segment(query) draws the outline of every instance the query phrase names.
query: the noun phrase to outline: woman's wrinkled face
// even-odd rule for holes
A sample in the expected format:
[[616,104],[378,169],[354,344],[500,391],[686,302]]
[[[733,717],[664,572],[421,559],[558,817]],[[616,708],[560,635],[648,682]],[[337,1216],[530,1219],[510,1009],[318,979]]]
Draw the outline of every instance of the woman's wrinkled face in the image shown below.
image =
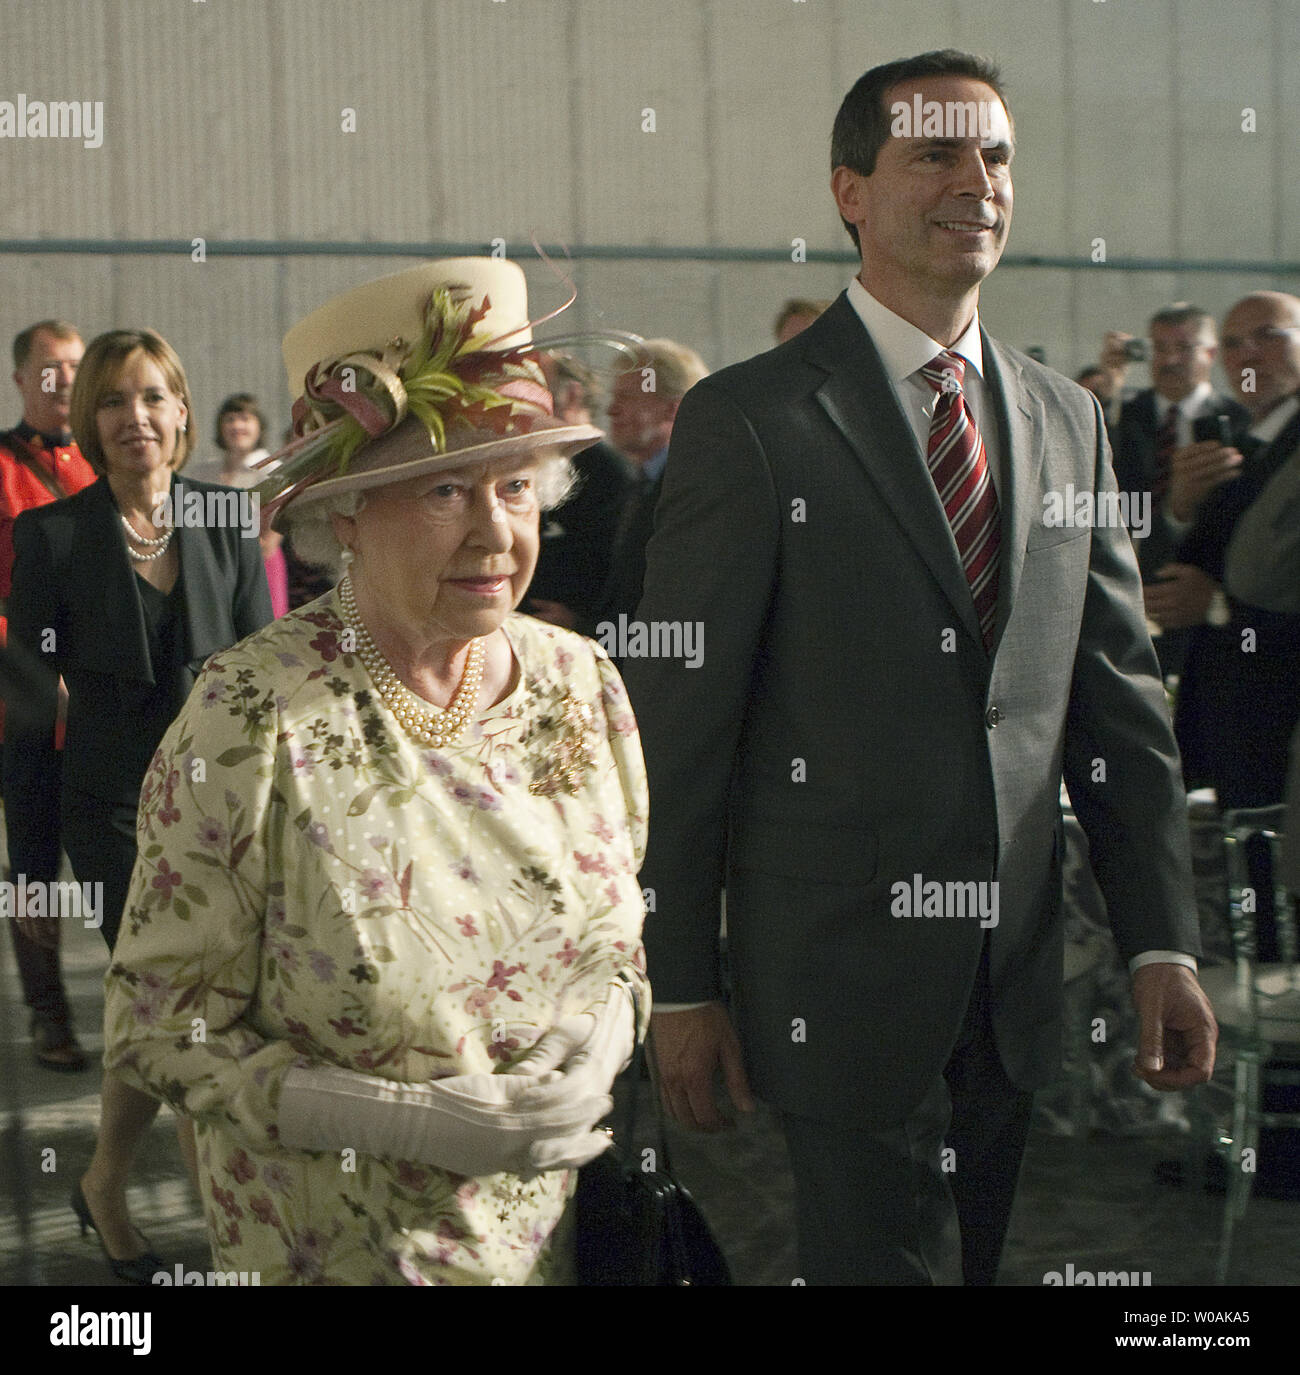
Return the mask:
[[178,436],[187,420],[186,407],[170,389],[160,366],[140,349],[125,359],[112,385],[101,395],[94,416],[108,474],[143,476],[174,466]]
[[354,576],[364,586],[371,615],[387,619],[404,637],[430,641],[456,641],[492,634],[523,598],[535,569],[539,546],[539,506],[536,485],[541,455],[530,455],[524,460],[472,464],[366,491],[364,505],[355,517],[334,516],[335,534],[355,553]]

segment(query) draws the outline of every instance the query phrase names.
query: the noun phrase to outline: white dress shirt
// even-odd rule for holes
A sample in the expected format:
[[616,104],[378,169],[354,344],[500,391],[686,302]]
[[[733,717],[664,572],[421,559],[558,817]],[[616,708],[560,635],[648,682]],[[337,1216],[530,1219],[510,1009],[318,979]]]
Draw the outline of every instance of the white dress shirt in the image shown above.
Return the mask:
[[1006,485],[997,425],[992,422],[992,411],[983,374],[982,342],[977,311],[965,332],[948,348],[874,299],[855,276],[848,288],[848,297],[882,359],[894,393],[913,430],[922,457],[927,454],[931,422],[940,396],[920,374],[920,369],[931,364],[939,353],[946,350],[960,355],[967,364],[962,389],[984,444],[991,479],[999,498]]

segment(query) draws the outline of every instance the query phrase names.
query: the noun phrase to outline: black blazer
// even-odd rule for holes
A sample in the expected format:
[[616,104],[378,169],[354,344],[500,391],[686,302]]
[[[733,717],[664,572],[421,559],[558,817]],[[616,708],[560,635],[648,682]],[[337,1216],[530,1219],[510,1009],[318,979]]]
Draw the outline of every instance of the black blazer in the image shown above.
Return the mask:
[[[609,573],[593,613],[587,621],[580,621],[577,627],[581,633],[598,638],[600,625],[607,623],[617,627],[620,614],[634,618],[641,599],[646,569],[646,550],[654,528],[654,515],[663,482],[662,472],[659,477],[648,481],[634,478],[624,500],[613,545]],[[615,663],[621,663],[615,654]]]
[[608,445],[599,442],[571,459],[581,484],[565,504],[543,515],[538,564],[529,588],[529,596],[562,603],[584,617],[596,610],[609,577],[621,510],[635,479],[627,461]]
[[[15,557],[9,609],[9,644],[13,655],[46,669],[44,690],[9,707],[4,754],[4,782],[10,863],[15,872],[38,872],[51,845],[48,823],[50,793],[58,787],[58,758],[52,747],[55,673],[63,676],[70,696],[61,785],[114,802],[141,785],[133,763],[144,741],[122,748],[137,719],[132,706],[155,689],[140,595],[109,485],[103,478],[76,495],[21,514],[14,526]],[[179,598],[183,668],[175,687],[177,712],[207,658],[269,623],[272,613],[259,542],[236,529],[180,527],[175,534],[180,559]],[[186,491],[226,492],[230,489],[181,479]]]
[[[1300,616],[1270,611],[1244,603],[1228,594],[1231,619],[1224,627],[1201,625],[1192,629],[1176,707],[1175,726],[1189,786],[1214,786],[1224,807],[1272,805],[1284,799],[1289,740],[1300,718]],[[1197,566],[1218,582],[1223,582],[1226,551],[1237,522],[1277,472],[1300,448],[1300,414],[1296,415],[1272,443],[1254,452],[1245,451],[1241,476],[1214,489],[1204,500],[1195,522],[1177,550],[1178,561]],[[1253,648],[1245,652],[1243,631],[1253,631]]]

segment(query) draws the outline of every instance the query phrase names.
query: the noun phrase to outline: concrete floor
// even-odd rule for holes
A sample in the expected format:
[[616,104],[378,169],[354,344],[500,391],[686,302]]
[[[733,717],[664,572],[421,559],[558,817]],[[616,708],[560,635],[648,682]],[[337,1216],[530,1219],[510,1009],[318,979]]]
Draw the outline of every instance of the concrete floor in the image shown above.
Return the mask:
[[[1031,1138],[999,1283],[1041,1286],[1044,1274],[1072,1262],[1077,1270],[1150,1270],[1155,1285],[1210,1284],[1222,1216],[1223,1201],[1195,1184],[1177,1190],[1153,1182],[1152,1166],[1163,1157],[1189,1155],[1188,1137],[1172,1130],[1143,1137],[1068,1137],[1040,1127]],[[98,1065],[79,1075],[55,1074],[34,1065],[8,939],[4,932],[0,986],[0,1089],[4,1116],[0,1152],[0,1285],[114,1285],[92,1237],[80,1238],[68,1195],[89,1157],[98,1110]],[[669,1139],[678,1175],[709,1216],[741,1285],[788,1285],[797,1273],[792,1230],[792,1192],[780,1137],[763,1112],[733,1135],[709,1138],[673,1130]],[[137,1223],[169,1263],[206,1271],[209,1261],[201,1213],[183,1172],[169,1112],[162,1111],[140,1155],[130,1200]],[[1240,1228],[1232,1279],[1236,1286],[1300,1285],[1300,1204],[1255,1198]],[[64,967],[81,1041],[96,1060],[103,1047],[98,1028],[106,950],[99,935],[70,922],[65,929]]]

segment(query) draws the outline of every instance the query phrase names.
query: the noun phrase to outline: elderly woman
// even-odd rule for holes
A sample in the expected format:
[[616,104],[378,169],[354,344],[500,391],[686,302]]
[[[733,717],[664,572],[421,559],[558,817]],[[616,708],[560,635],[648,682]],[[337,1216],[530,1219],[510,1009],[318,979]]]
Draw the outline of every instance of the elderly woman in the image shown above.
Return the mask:
[[514,613],[537,561],[540,509],[562,497],[568,455],[600,437],[591,427],[553,422],[530,350],[522,272],[506,262],[471,259],[429,264],[345,294],[293,329],[284,344],[299,436],[265,491],[285,501],[300,548],[331,534],[348,570],[337,589],[212,660],[151,766],[140,810],[140,859],[107,996],[108,1058],[118,1071],[195,1119],[208,1225],[217,1268],[259,1273],[261,1284],[535,1284],[556,1278],[564,1247],[552,1244],[579,1166],[607,1144],[595,1129],[635,1039],[632,989],[647,1009],[640,936],[644,905],[635,877],[643,847],[647,795],[634,721],[619,678],[597,645]]
[[[60,798],[61,841],[80,884],[101,885],[100,930],[112,952],[136,856],[136,815],[142,780],[160,739],[184,703],[205,659],[268,622],[270,606],[257,543],[228,522],[169,522],[170,499],[189,452],[192,405],[184,370],[171,345],[150,330],[116,330],[93,339],[82,360],[72,392],[70,423],[82,452],[100,479],[76,495],[23,513],[14,525],[15,558],[9,607],[9,639],[51,674],[48,696],[10,715],[3,757],[9,861],[15,874],[39,874],[48,847],[48,798]],[[136,1146],[159,1108],[155,1101],[107,1072],[102,1085],[100,1130],[92,1163],[73,1191],[72,1203],[83,1229],[94,1226],[116,1277],[145,1284],[158,1261],[130,1224],[125,1191]],[[60,673],[68,686],[67,729],[61,776],[53,745],[54,675]],[[191,1153],[192,1135],[181,1133],[182,1150]],[[192,494],[211,490],[185,481]]]

